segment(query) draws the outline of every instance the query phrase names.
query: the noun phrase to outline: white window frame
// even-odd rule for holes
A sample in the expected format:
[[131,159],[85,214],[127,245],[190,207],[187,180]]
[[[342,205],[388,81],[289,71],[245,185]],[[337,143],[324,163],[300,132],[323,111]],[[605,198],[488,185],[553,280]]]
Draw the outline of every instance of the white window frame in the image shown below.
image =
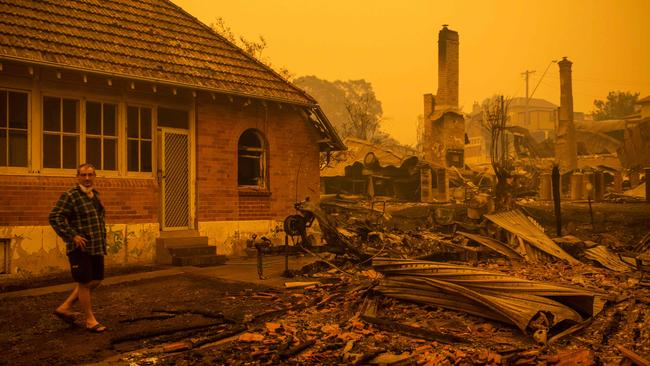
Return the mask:
[[[25,174],[30,171],[31,167],[32,132],[32,112],[31,108],[32,100],[32,94],[30,90],[6,87],[0,87],[0,91],[7,92],[7,97],[9,92],[13,92],[22,93],[27,95],[27,149],[26,154],[27,166],[22,167],[14,166],[0,166],[0,173],[5,174]],[[2,129],[8,131],[11,129],[7,123],[7,127]],[[7,146],[9,143],[8,138],[7,140]],[[9,112],[7,108],[7,113]]]
[[[87,162],[87,141],[88,137],[101,139],[100,140],[101,167],[95,167],[98,174],[104,175],[114,175],[119,174],[120,170],[120,103],[115,101],[107,101],[96,98],[90,98],[84,101],[84,110],[82,122],[83,128],[83,150],[79,152],[82,157],[83,162]],[[101,130],[99,135],[91,134],[87,132],[87,103],[96,103],[100,104],[101,122]],[[114,140],[116,144],[115,147],[116,151],[115,164],[115,170],[107,170],[103,169],[104,159],[104,140]],[[108,105],[115,105],[115,135],[104,135],[104,105]]]
[[[84,123],[82,123],[81,118],[85,113],[84,109],[85,105],[83,98],[63,94],[45,93],[41,96],[40,107],[41,111],[40,152],[40,164],[44,173],[57,172],[63,172],[67,173],[72,172],[76,173],[77,166],[80,164],[84,157],[82,154],[84,147],[82,141]],[[77,149],[78,162],[74,168],[52,167],[45,167],[44,162],[45,147],[44,146],[44,138],[45,134],[61,136],[77,136],[78,140]],[[61,125],[61,131],[46,131],[44,124],[45,115],[44,114],[44,104],[46,98],[56,98],[60,100],[61,106],[64,99],[76,100],[77,104],[77,109],[76,113],[78,127],[76,133],[64,132]],[[62,124],[63,112],[63,108],[61,108],[60,113],[61,122]],[[61,160],[63,157],[62,153],[63,145],[62,142],[60,146],[61,152]],[[62,165],[62,160],[60,162]]]
[[[155,159],[157,150],[155,138],[156,124],[157,117],[156,112],[157,109],[155,105],[142,104],[138,103],[127,103],[124,103],[124,105],[122,116],[123,116],[123,123],[122,127],[123,133],[123,146],[122,150],[123,156],[123,171],[127,177],[148,178],[153,178],[156,171],[156,163]],[[128,137],[128,107],[134,107],[138,108],[139,124],[139,129],[141,128],[140,119],[140,111],[143,107],[149,109],[151,113],[151,130],[149,139],[143,139],[139,137],[136,139]],[[140,142],[148,140],[151,144],[151,172],[142,172],[140,167],[141,163],[140,154]],[[130,171],[128,165],[129,160],[128,149],[128,144],[129,140],[135,140],[139,141],[139,154],[138,159],[139,171]]]

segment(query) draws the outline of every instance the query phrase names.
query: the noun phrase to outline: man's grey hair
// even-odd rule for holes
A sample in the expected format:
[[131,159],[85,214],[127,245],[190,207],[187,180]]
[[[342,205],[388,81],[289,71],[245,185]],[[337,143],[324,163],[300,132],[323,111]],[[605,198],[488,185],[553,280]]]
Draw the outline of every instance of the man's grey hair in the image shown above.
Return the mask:
[[77,169],[77,176],[81,175],[80,174],[80,169],[85,167],[89,167],[93,169],[93,173],[95,173],[96,169],[93,164],[89,163],[83,163],[79,165]]

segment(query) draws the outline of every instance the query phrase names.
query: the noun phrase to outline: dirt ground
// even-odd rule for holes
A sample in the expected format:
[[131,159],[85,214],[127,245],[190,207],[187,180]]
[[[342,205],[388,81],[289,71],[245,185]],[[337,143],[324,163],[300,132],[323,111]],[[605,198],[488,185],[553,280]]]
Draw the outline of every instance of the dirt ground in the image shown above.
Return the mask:
[[[344,274],[323,263],[312,267],[311,277],[297,277],[285,281],[312,281],[317,283],[287,289],[259,284],[226,280],[208,271],[193,271],[99,287],[93,298],[96,317],[110,329],[104,334],[91,334],[80,326],[68,326],[50,313],[68,293],[54,293],[31,297],[0,298],[0,365],[67,365],[86,364],[109,365],[349,365],[377,364],[410,365],[624,365],[626,349],[650,360],[650,275],[641,271],[618,273],[587,262],[572,266],[560,261],[535,264],[510,261],[504,258],[489,258],[473,264],[487,270],[501,272],[525,279],[575,286],[606,293],[609,300],[603,311],[577,331],[551,344],[538,341],[513,326],[460,312],[383,297],[371,291],[380,275],[367,264],[363,267],[337,262],[348,274]],[[649,206],[599,206],[593,228],[587,206],[579,204],[566,211],[565,229],[585,240],[592,240],[623,252],[650,229]],[[21,283],[5,284],[3,291],[68,282],[67,273]],[[530,204],[525,209],[552,233],[551,206]],[[375,301],[377,318],[401,324],[401,328],[387,328],[361,317],[370,300]],[[152,270],[157,268],[120,269],[115,274]],[[254,266],[247,269],[256,275]],[[277,278],[275,285],[286,280]]]
[[[252,314],[274,307],[265,299],[253,299],[246,295],[270,289],[246,283],[222,281],[210,278],[186,274],[99,287],[93,298],[96,317],[110,329],[105,334],[91,334],[80,326],[69,326],[50,313],[68,295],[63,293],[50,294],[37,297],[23,297],[0,300],[0,347],[5,351],[0,360],[2,365],[67,365],[97,362],[115,355],[148,346],[148,340],[110,343],[121,337],[128,340],[129,335],[143,335],[163,328],[186,327],[215,324],[205,330],[227,327],[240,323],[247,314]],[[188,337],[187,332],[178,332],[173,337]],[[171,314],[163,311],[174,311],[189,311],[181,314]],[[198,310],[205,315],[195,314],[191,310]],[[142,317],[152,317],[152,319],[136,319]]]

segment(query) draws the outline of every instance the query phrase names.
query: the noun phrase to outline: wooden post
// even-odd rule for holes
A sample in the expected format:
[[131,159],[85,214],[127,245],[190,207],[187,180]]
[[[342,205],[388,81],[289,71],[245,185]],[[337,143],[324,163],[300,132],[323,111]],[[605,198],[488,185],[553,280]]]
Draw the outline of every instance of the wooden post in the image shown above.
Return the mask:
[[554,204],[556,220],[556,226],[557,236],[560,237],[562,236],[562,227],[560,199],[560,192],[561,190],[559,166],[555,163],[552,170],[552,188]]
[[551,174],[547,173],[542,173],[540,176],[540,191],[539,195],[541,200],[548,201],[552,200],[552,189]]
[[646,202],[650,202],[650,167],[647,167],[643,170],[645,170],[645,186]]
[[571,173],[570,180],[570,197],[572,201],[577,201],[583,199],[583,181],[584,175],[579,172],[575,171]]
[[617,170],[614,174],[614,183],[613,192],[618,193],[622,193],[623,189],[622,187],[623,185],[623,179],[622,172],[618,171]]

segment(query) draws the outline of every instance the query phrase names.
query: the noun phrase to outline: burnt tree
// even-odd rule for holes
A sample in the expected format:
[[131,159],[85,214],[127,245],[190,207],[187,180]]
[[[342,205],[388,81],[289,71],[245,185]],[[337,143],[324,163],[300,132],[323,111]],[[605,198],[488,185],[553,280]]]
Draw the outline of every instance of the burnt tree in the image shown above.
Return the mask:
[[495,198],[496,210],[507,210],[511,208],[512,203],[511,186],[513,167],[513,162],[509,155],[509,149],[506,129],[508,101],[504,100],[504,96],[499,96],[483,104],[483,118],[482,123],[484,128],[489,132],[490,138],[490,158],[492,167],[496,176]]

